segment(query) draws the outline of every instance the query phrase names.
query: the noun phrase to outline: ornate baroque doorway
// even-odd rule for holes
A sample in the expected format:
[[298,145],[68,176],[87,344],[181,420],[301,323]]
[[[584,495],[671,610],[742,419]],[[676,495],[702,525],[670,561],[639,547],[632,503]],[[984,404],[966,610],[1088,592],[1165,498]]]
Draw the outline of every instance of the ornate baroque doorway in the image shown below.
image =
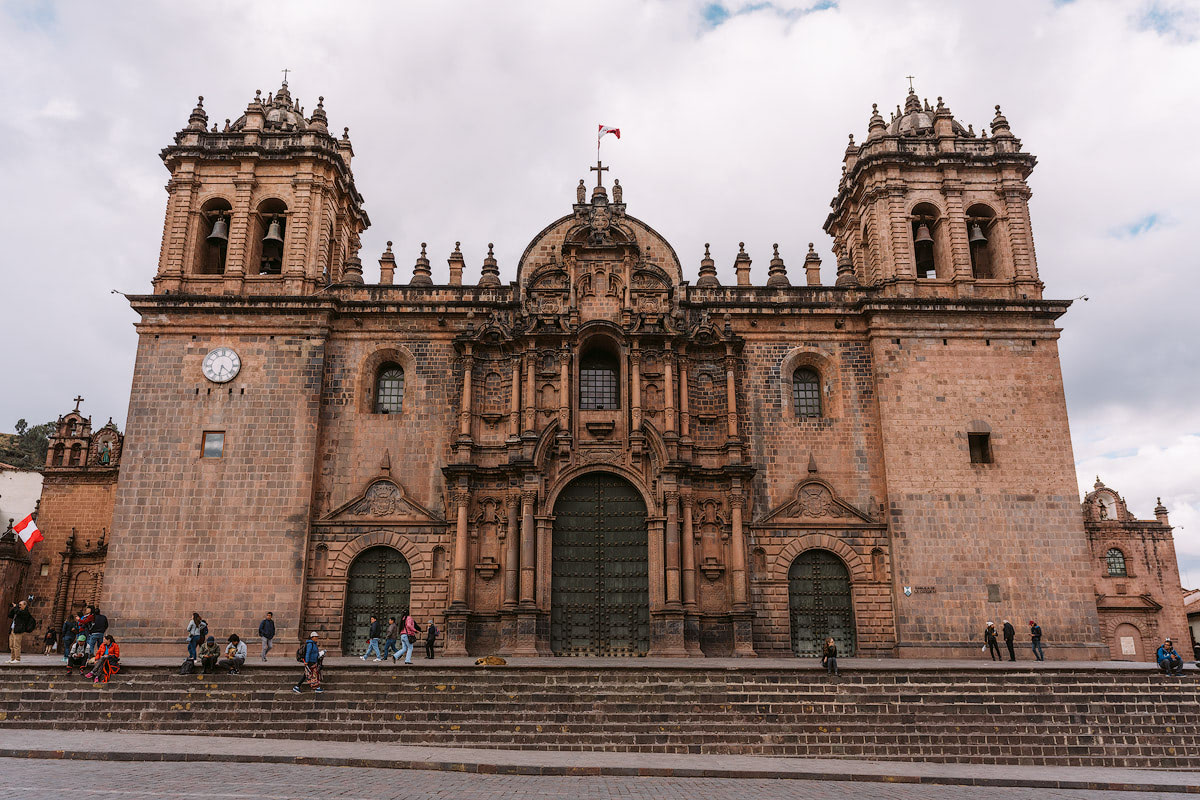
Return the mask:
[[825,550],[813,549],[801,553],[789,569],[789,600],[792,650],[798,656],[820,656],[826,637],[833,637],[840,657],[849,657],[855,655],[855,631],[849,573],[844,563],[833,553]]
[[552,553],[551,622],[551,648],[556,655],[635,656],[649,651],[649,578],[647,558],[646,507],[638,491],[625,480],[604,472],[579,477],[564,489],[555,503]]
[[348,655],[364,651],[372,613],[385,624],[388,616],[397,616],[408,607],[410,590],[410,566],[401,554],[391,547],[379,546],[364,550],[350,566],[347,580],[342,643],[342,653]]

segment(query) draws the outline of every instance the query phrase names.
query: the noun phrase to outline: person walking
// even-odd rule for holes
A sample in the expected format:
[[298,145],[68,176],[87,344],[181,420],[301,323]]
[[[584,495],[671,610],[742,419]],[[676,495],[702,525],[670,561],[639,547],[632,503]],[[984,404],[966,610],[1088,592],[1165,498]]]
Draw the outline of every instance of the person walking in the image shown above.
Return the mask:
[[90,655],[94,655],[104,638],[109,626],[108,618],[102,613],[98,607],[91,608],[92,617],[87,630],[88,638],[88,650]]
[[1171,638],[1166,638],[1163,645],[1158,648],[1156,655],[1156,660],[1160,669],[1168,675],[1183,675],[1183,660],[1179,652],[1174,649]]
[[1009,620],[1005,619],[1002,625],[1002,633],[1010,658],[1009,660],[1015,662],[1015,652],[1014,647],[1015,629]]
[[247,647],[237,634],[231,634],[228,638],[228,642],[225,654],[226,657],[217,664],[228,669],[229,674],[240,674],[240,669],[245,663],[247,656]]
[[273,618],[273,612],[268,611],[259,626],[258,631],[262,645],[261,661],[267,661],[267,655],[273,647],[273,640],[276,634],[275,624]]
[[433,619],[430,619],[427,624],[425,647],[426,651],[426,659],[434,659],[435,643],[439,633],[438,629]]
[[313,631],[298,655],[298,659],[303,663],[304,671],[301,681],[291,688],[294,693],[301,693],[305,685],[312,687],[315,692],[323,692],[321,685],[321,662],[324,654],[319,648],[317,641],[318,636],[317,632]]
[[396,649],[397,640],[399,635],[399,629],[395,617],[388,617],[388,625],[384,634],[385,644],[382,657],[385,661],[392,656]]
[[405,664],[410,666],[417,633],[420,629],[415,620],[406,608],[402,616],[401,649],[394,655],[394,660],[399,661],[400,656],[403,655]]
[[28,603],[25,599],[11,605],[8,616],[11,621],[9,642],[10,650],[9,662],[20,663],[25,636],[36,629],[36,620],[28,609]]
[[1002,660],[997,638],[997,632],[995,628],[994,623],[989,621],[986,626],[984,634],[985,646],[983,649],[988,651],[993,661]]
[[1034,620],[1029,621],[1031,640],[1031,647],[1037,661],[1044,661],[1044,650],[1042,644],[1042,638],[1043,634],[1041,628]]
[[840,675],[838,667],[837,656],[837,648],[834,638],[830,637],[826,639],[822,652],[821,663],[829,675],[836,677]]
[[194,661],[197,656],[197,649],[200,644],[204,642],[208,634],[208,630],[207,623],[203,620],[198,612],[194,612],[186,630],[188,639],[188,653],[190,658]]
[[381,625],[376,616],[371,614],[368,636],[368,645],[365,653],[360,658],[365,661],[373,651],[375,655],[374,661],[378,662],[382,661],[381,652],[379,648],[381,632]]

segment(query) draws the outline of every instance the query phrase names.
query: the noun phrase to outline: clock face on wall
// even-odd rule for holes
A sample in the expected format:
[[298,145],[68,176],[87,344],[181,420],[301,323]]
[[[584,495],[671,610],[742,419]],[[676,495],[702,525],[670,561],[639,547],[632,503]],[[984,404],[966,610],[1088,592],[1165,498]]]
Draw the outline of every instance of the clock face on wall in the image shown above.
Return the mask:
[[239,355],[233,349],[226,347],[218,347],[209,352],[204,359],[202,365],[203,374],[211,381],[217,383],[224,383],[230,381],[238,374],[241,364]]

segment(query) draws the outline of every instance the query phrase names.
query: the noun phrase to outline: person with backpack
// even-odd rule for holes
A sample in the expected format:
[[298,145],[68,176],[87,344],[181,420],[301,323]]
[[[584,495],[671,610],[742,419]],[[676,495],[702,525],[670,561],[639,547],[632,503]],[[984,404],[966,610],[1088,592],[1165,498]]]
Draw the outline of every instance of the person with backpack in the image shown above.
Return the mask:
[[190,659],[195,660],[197,656],[197,649],[199,645],[203,643],[208,635],[208,627],[206,621],[203,620],[198,612],[194,612],[191,619],[188,624],[186,630],[188,646],[188,654]]
[[38,627],[36,620],[28,609],[28,602],[22,599],[17,603],[13,603],[8,613],[11,623],[9,642],[10,646],[10,655],[9,662],[20,662],[25,635],[32,632]]
[[312,687],[315,692],[323,692],[321,685],[321,667],[324,654],[317,644],[318,633],[313,631],[308,639],[297,651],[297,660],[303,664],[304,672],[301,681],[292,687],[292,691],[298,694],[302,692],[305,685]]
[[1031,646],[1037,661],[1044,661],[1044,650],[1042,644],[1042,638],[1043,634],[1041,628],[1034,620],[1029,621],[1031,640]]

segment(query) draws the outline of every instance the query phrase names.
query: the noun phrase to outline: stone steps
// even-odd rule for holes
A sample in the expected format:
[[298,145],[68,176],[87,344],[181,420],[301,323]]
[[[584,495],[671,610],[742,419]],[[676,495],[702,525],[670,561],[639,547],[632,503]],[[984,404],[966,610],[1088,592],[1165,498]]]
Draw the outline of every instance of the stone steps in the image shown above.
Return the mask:
[[127,666],[108,686],[95,686],[55,668],[11,668],[0,673],[0,727],[118,730],[517,749],[602,750],[616,752],[711,753],[1095,766],[1200,768],[1200,735],[1193,723],[1200,715],[1200,686],[1193,677],[1172,680],[1153,673],[1104,669],[1004,671],[855,669],[836,682],[813,670],[790,670],[629,667],[607,670],[555,667],[490,669],[417,667],[401,668],[339,667],[326,670],[327,692],[297,696],[289,690],[299,674],[298,667],[247,667],[241,675],[180,676],[166,668]]

